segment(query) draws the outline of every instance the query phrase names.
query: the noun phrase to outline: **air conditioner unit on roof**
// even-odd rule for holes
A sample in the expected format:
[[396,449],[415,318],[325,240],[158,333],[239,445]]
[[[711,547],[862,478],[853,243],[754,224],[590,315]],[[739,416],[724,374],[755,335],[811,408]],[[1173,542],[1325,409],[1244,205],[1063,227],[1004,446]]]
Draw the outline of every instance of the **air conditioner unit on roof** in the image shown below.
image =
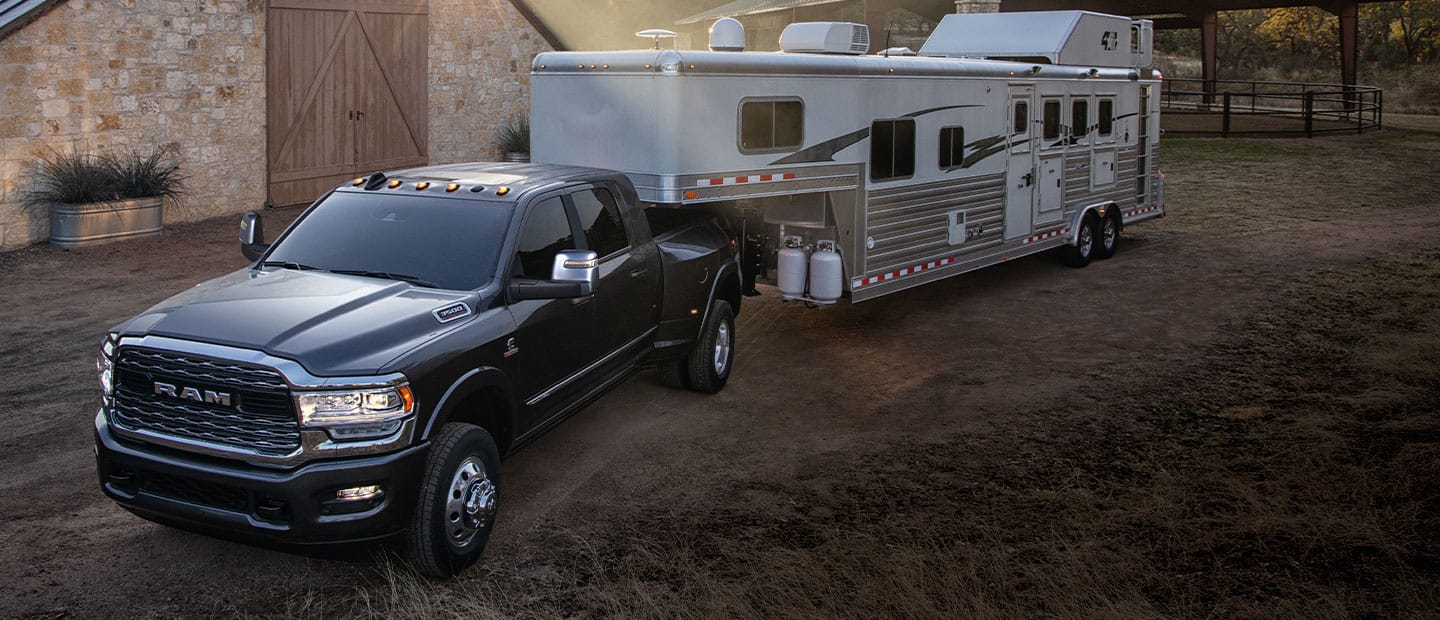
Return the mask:
[[863,55],[868,51],[870,44],[868,27],[862,24],[837,22],[803,22],[791,24],[785,28],[780,37],[780,46],[782,51],[794,53],[817,53]]

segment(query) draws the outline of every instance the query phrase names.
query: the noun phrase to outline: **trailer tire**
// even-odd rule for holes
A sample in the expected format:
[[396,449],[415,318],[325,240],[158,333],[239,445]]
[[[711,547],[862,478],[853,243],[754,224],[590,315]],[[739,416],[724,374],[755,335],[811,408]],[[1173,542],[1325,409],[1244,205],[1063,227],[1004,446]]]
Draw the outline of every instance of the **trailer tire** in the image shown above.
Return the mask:
[[1097,244],[1099,225],[1098,219],[1093,212],[1087,212],[1082,219],[1077,235],[1075,244],[1064,246],[1061,250],[1061,259],[1066,265],[1077,268],[1086,266],[1094,258]]
[[1110,213],[1099,221],[1097,240],[1094,252],[1094,258],[1102,260],[1111,258],[1118,253],[1122,226],[1118,209],[1111,208]]
[[421,482],[420,495],[405,540],[405,557],[418,572],[434,578],[447,579],[455,576],[478,560],[494,527],[499,493],[499,454],[495,441],[485,429],[471,424],[450,423],[443,426],[432,442]]
[[688,389],[688,368],[684,359],[663,360],[657,363],[656,371],[660,383],[666,387],[676,389]]
[[735,334],[733,313],[730,304],[724,300],[714,300],[698,341],[685,362],[688,369],[688,387],[695,391],[712,394],[720,391],[725,385],[733,367]]

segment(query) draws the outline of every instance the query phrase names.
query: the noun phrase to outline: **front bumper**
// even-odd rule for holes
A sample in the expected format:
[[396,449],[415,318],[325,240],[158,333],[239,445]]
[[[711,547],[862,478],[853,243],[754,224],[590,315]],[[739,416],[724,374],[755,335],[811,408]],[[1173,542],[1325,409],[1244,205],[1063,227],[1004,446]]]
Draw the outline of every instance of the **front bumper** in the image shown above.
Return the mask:
[[[105,494],[133,512],[151,519],[224,536],[285,544],[324,544],[358,542],[389,537],[405,529],[413,513],[429,444],[424,443],[386,455],[312,462],[293,469],[271,469],[123,440],[113,434],[103,413],[95,418],[96,455],[99,480]],[[336,490],[365,485],[379,485],[384,493],[376,498],[354,502],[335,502]]]

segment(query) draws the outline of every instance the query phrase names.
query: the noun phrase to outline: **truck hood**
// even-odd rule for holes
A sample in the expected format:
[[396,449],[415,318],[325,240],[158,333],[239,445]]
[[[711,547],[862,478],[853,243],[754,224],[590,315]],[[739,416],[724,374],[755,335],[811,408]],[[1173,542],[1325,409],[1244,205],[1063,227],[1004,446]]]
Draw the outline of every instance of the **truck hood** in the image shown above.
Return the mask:
[[[199,284],[164,301],[116,328],[123,336],[161,336],[250,349],[297,361],[313,374],[321,376],[371,375],[390,371],[383,366],[404,353],[474,318],[480,294],[419,288],[404,282],[312,271],[277,270],[268,272],[246,269]],[[459,316],[442,323],[436,312],[444,308]],[[464,311],[453,308],[464,303]]]

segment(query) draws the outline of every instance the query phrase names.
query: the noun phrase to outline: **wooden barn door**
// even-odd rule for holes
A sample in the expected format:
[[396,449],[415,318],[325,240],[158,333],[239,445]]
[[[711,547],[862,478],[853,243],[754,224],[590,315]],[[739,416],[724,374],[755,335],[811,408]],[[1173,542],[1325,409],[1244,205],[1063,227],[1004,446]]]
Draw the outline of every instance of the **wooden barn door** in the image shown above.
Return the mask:
[[269,199],[274,206],[308,203],[342,181],[376,171],[427,163],[428,0],[271,0],[267,24],[267,103]]

